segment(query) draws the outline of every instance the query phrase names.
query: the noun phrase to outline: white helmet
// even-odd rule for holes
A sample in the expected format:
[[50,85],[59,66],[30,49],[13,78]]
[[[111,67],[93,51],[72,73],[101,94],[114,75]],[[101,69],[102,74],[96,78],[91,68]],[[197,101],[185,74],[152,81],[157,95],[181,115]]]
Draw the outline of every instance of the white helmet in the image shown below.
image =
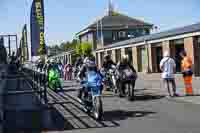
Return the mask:
[[86,57],[83,62],[84,64],[88,63],[89,59],[90,58]]
[[54,59],[50,59],[50,63],[53,63],[54,61]]
[[124,60],[128,60],[128,55],[123,55],[122,58]]

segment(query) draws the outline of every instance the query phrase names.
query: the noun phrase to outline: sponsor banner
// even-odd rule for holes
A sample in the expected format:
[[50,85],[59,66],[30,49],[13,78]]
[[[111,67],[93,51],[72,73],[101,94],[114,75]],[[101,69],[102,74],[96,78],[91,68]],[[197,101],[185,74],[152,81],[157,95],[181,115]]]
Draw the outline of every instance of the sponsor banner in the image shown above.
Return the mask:
[[30,24],[31,28],[31,55],[34,56],[42,55],[46,54],[46,48],[44,34],[44,4],[43,0],[33,0],[32,6],[31,9],[31,16],[30,20],[31,26]]

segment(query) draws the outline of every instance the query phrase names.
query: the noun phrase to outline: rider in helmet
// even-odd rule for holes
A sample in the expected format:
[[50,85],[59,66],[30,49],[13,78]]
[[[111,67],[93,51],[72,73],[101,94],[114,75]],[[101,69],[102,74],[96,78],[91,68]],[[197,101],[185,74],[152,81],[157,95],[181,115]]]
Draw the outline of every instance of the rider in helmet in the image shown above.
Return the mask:
[[83,65],[82,65],[80,70],[78,74],[79,79],[82,80],[86,77],[86,72],[89,71],[93,71],[97,72],[97,67],[95,62],[95,58],[93,57],[85,57],[84,62],[83,60]]
[[131,69],[135,74],[136,72],[136,71],[129,61],[128,60],[128,55],[124,55],[123,57],[122,55],[122,60],[118,63],[116,67],[119,72],[120,72],[126,69]]
[[[125,80],[130,78],[132,79],[133,83],[132,81],[133,85],[133,89],[134,88],[136,79],[137,79],[137,73],[133,66],[132,66],[128,60],[128,55],[124,55],[123,57],[122,55],[122,60],[118,63],[116,67],[117,69],[117,78],[119,82],[117,82],[118,84],[118,86],[121,90],[122,88],[124,79]],[[134,77],[133,80],[132,77],[133,77]],[[127,70],[129,71],[126,71]]]
[[[95,58],[92,56],[90,57],[85,57],[84,62],[83,60],[83,65],[82,65],[80,70],[78,74],[78,77],[80,81],[83,81],[86,77],[87,72],[89,71],[93,71],[98,72],[98,70],[95,62]],[[78,96],[80,99],[81,99],[83,91],[83,86],[79,91]]]
[[106,70],[112,69],[115,68],[116,65],[112,60],[110,55],[105,55],[104,58],[104,62],[102,68]]
[[37,66],[37,70],[40,72],[42,72],[43,64],[42,60],[40,59],[38,62]]

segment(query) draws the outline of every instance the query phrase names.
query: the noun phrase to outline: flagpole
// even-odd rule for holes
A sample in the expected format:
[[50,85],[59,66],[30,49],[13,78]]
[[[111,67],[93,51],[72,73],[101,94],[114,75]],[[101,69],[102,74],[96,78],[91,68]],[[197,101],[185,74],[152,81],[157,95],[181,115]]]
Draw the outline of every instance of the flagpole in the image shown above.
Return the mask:
[[97,46],[99,42],[99,23],[97,19],[97,34],[96,32],[97,38]]
[[104,46],[104,42],[103,29],[102,19],[100,20],[101,28],[101,41],[103,48]]

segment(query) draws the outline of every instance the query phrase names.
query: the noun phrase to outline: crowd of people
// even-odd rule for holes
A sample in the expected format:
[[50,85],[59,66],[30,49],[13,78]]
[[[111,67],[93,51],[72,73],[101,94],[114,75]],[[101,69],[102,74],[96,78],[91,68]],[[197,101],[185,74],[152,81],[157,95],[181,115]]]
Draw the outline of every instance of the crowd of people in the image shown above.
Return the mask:
[[72,68],[73,68],[71,64],[67,63],[69,64],[64,64],[59,60],[57,61],[53,59],[49,59],[51,60],[47,60],[45,64],[44,61],[40,60],[38,62],[36,67],[37,69],[37,71],[42,72],[44,72],[48,74],[51,69],[56,69],[59,73],[61,78],[64,78],[64,80],[72,80]]
[[[110,55],[105,55],[103,64],[101,68],[98,68],[98,67],[93,56],[83,57],[78,57],[74,65],[67,63],[69,64],[64,64],[63,65],[61,61],[56,61],[52,59],[47,61],[46,63],[42,63],[42,61],[39,62],[37,66],[38,71],[45,71],[47,74],[51,68],[53,68],[59,71],[60,75],[60,77],[64,79],[65,80],[70,80],[75,79],[79,81],[83,80],[85,78],[88,71],[94,71],[98,73],[103,77],[106,76],[102,73],[102,69],[105,73],[105,71],[110,71],[108,70],[113,69],[115,72],[116,81],[115,81],[114,85],[120,88],[122,88],[123,83],[120,83],[123,80],[119,80],[125,77],[126,78],[133,77],[134,82],[131,83],[133,83],[133,87],[135,86],[135,82],[137,78],[137,73],[135,69],[132,64],[129,63],[127,55],[124,55],[121,60],[121,61],[116,64],[113,62]],[[168,96],[172,97],[175,96],[180,96],[177,94],[176,87],[175,77],[176,69],[176,65],[175,61],[170,55],[168,51],[165,51],[164,56],[160,63],[160,68],[162,72],[162,75],[163,81],[165,88],[168,92]],[[180,57],[182,57],[182,61],[181,65],[183,77],[183,80],[185,85],[185,89],[186,95],[193,95],[192,84],[192,78],[193,74],[192,67],[192,61],[185,51],[180,52]],[[79,95],[79,97],[81,93],[80,91]]]

